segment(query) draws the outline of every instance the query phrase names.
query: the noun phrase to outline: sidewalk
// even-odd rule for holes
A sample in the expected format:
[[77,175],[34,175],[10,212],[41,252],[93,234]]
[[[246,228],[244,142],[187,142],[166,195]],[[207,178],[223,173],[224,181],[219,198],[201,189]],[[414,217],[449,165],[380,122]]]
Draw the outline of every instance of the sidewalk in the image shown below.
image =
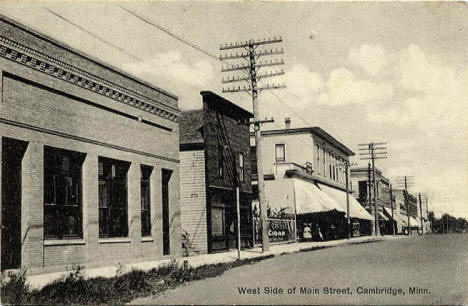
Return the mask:
[[[377,241],[390,240],[402,238],[407,236],[389,236],[375,237],[366,236],[357,238],[317,242],[300,242],[285,244],[270,245],[270,251],[262,253],[261,247],[244,250],[241,251],[241,259],[249,259],[271,255],[276,256],[286,254],[295,253],[309,249],[333,247],[344,245],[355,244]],[[124,272],[136,269],[146,271],[162,266],[171,262],[171,259],[164,259],[166,260],[151,261],[124,265],[123,267],[113,266],[98,268],[84,269],[83,271],[85,278],[102,277],[111,277],[115,276],[119,269]],[[237,249],[232,251],[212,254],[203,254],[187,257],[182,257],[175,259],[179,265],[183,265],[185,260],[190,267],[199,267],[199,266],[233,262],[237,260]],[[70,273],[70,271],[62,272],[34,275],[27,276],[27,283],[33,288],[39,289],[59,278]]]

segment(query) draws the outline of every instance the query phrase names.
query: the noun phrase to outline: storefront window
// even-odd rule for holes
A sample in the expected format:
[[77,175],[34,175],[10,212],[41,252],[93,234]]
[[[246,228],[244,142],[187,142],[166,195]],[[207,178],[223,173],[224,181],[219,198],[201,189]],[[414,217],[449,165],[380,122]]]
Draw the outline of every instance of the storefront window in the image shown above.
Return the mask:
[[47,238],[61,239],[68,238],[82,238],[82,166],[84,159],[84,154],[72,151],[49,147],[44,147],[44,236]]
[[141,226],[142,236],[151,236],[151,205],[150,194],[151,196],[150,187],[150,178],[153,168],[149,166],[141,165],[141,179],[140,183],[141,187]]
[[128,237],[128,218],[127,195],[127,174],[130,163],[107,158],[99,157],[99,237]]

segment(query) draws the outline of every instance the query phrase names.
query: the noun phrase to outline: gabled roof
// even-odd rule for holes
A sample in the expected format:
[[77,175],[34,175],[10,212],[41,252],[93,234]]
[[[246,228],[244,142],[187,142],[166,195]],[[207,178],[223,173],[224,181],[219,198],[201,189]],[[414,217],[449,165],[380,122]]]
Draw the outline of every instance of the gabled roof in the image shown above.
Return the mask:
[[304,128],[292,128],[276,130],[272,130],[262,131],[261,134],[266,136],[271,135],[299,134],[302,133],[311,133],[332,145],[344,153],[349,156],[353,156],[356,154],[348,148],[343,144],[336,139],[325,131],[319,127],[306,127]]
[[182,144],[201,144],[204,142],[203,133],[203,111],[204,110],[200,109],[195,110],[183,111],[180,118],[179,125],[179,130],[180,134],[179,143]]

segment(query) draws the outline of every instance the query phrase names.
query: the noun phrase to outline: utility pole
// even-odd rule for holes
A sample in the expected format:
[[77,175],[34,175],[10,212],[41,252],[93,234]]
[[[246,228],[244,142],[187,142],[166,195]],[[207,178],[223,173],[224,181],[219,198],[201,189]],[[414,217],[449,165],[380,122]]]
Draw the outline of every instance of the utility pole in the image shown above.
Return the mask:
[[284,65],[284,60],[274,60],[258,62],[256,61],[262,56],[268,56],[280,54],[284,54],[283,49],[256,50],[260,46],[277,43],[281,43],[283,41],[281,37],[278,38],[274,37],[273,39],[253,40],[238,43],[221,45],[219,50],[244,49],[240,53],[236,53],[220,55],[220,60],[247,60],[247,65],[243,62],[240,64],[227,66],[222,68],[221,72],[243,71],[244,75],[230,77],[222,80],[223,83],[248,82],[249,86],[224,88],[222,93],[246,92],[250,94],[252,98],[254,117],[252,123],[254,127],[256,150],[259,198],[262,228],[262,251],[265,252],[269,250],[268,224],[267,221],[267,210],[264,191],[264,180],[262,158],[261,135],[261,124],[269,122],[273,122],[273,119],[260,120],[258,97],[259,92],[272,89],[285,88],[285,84],[269,84],[258,87],[258,83],[261,79],[283,75],[285,71],[272,71],[261,74],[257,74],[260,68],[280,65]]
[[337,165],[340,169],[344,169],[345,171],[346,194],[347,212],[347,236],[349,240],[351,237],[351,231],[350,212],[349,193],[349,168],[354,165],[356,164],[351,164],[347,161],[343,161],[345,162],[338,163]]
[[393,197],[392,186],[390,183],[390,199],[391,209],[392,225],[392,231],[393,237],[395,234],[395,225],[394,216]]
[[[426,195],[425,199],[426,203],[426,214],[429,221],[429,216],[428,203],[428,199]],[[433,221],[434,220],[430,221],[430,230],[432,234],[433,232]]]
[[397,182],[400,186],[404,188],[404,198],[407,214],[408,230],[408,234],[406,235],[411,235],[410,213],[410,204],[408,198],[408,188],[414,186],[413,180],[413,176],[402,176],[404,177],[399,177],[397,178]]
[[420,215],[421,225],[421,231],[423,235],[424,233],[424,227],[423,212],[422,208],[421,193],[419,193],[419,202],[421,217]]
[[[367,182],[368,188],[368,195],[367,197],[368,205],[371,215],[374,216],[374,213],[372,209],[372,201],[371,196],[372,182],[371,169],[372,171],[371,164],[369,161],[368,166],[368,172],[367,170],[368,178],[368,184]],[[373,219],[371,222],[371,235],[374,236],[376,232],[375,231],[375,222]]]
[[377,191],[376,173],[375,164],[375,159],[386,159],[387,157],[386,147],[385,148],[386,143],[382,142],[378,143],[370,142],[372,143],[358,144],[358,146],[360,151],[359,154],[361,156],[360,160],[371,160],[372,166],[373,183],[374,213],[374,219],[375,235],[380,237],[380,230],[378,214]]

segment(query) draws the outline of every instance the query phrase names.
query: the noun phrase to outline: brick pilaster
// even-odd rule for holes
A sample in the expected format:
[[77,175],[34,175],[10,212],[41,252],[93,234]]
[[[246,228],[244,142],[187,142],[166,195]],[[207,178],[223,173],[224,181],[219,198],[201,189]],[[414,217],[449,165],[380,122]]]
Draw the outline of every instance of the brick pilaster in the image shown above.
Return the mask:
[[128,193],[128,205],[129,227],[129,237],[131,240],[132,250],[132,254],[134,258],[141,258],[141,214],[141,194],[140,179],[141,173],[140,168],[140,164],[136,162],[132,162],[130,167],[128,171],[127,179]]
[[154,243],[156,244],[157,252],[156,256],[162,256],[163,252],[163,239],[162,216],[162,183],[161,168],[158,166],[154,166],[151,176],[151,207],[152,229],[152,235],[154,239]]
[[27,147],[22,163],[22,201],[21,226],[22,248],[22,268],[39,268],[43,266],[43,203],[44,159],[44,149],[43,145],[35,142],[30,142]]
[[94,153],[88,153],[84,161],[82,168],[82,184],[83,196],[82,200],[83,206],[83,237],[85,241],[87,250],[86,255],[86,262],[93,262],[99,260],[95,258],[98,247],[99,231],[99,213],[98,182],[98,156]]

